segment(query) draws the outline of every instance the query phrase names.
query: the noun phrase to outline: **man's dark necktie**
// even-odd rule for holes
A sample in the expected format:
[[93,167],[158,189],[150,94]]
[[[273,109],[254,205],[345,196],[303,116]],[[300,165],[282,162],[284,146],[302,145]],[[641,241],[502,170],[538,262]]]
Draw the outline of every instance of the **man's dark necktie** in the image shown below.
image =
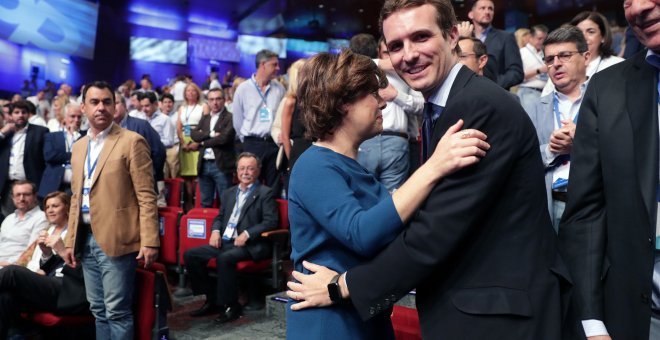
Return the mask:
[[431,137],[435,124],[435,123],[443,111],[444,107],[428,102],[424,103],[424,114],[422,126],[422,158],[421,162],[423,163],[427,160],[429,156],[430,144]]

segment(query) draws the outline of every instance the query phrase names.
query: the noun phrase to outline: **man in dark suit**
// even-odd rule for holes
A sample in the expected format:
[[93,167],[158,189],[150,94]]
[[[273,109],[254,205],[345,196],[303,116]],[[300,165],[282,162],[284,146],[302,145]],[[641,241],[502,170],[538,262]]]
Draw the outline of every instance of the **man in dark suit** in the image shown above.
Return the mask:
[[44,197],[50,193],[59,190],[71,194],[71,179],[72,175],[70,163],[71,157],[71,150],[73,143],[86,134],[86,131],[79,131],[82,119],[82,112],[79,105],[71,103],[64,108],[65,112],[65,130],[46,134],[44,138],[44,157],[46,165],[38,192],[38,197]]
[[7,216],[15,210],[10,193],[12,183],[18,180],[27,180],[33,182],[38,188],[40,183],[45,166],[43,151],[44,141],[44,136],[48,133],[48,129],[40,126],[32,125],[28,123],[29,104],[23,100],[12,104],[11,113],[12,121],[7,123],[0,131],[0,190],[2,215]]
[[[260,236],[262,233],[276,228],[278,220],[276,203],[271,189],[258,183],[261,164],[256,155],[246,152],[238,155],[237,168],[239,184],[224,191],[221,198],[222,203],[219,214],[214,220],[209,245],[193,248],[184,253],[186,269],[190,275],[192,290],[195,295],[206,294],[206,302],[200,309],[192,312],[190,316],[201,316],[211,314],[221,309],[220,315],[214,320],[218,323],[223,323],[237,319],[241,314],[241,307],[238,301],[238,289],[236,279],[236,264],[241,261],[266,259],[271,253],[270,244]],[[216,259],[217,281],[215,285],[208,276],[207,262],[212,258]]]
[[494,78],[499,85],[507,90],[511,87],[520,84],[524,79],[524,75],[520,53],[513,34],[492,27],[492,22],[494,15],[494,2],[491,0],[477,0],[472,2],[472,6],[468,16],[471,19],[474,26],[474,35],[485,44],[489,55],[489,59],[486,68],[486,74],[494,76]]
[[367,320],[390,309],[393,304],[412,289],[417,288],[417,304],[423,337],[430,339],[528,339],[532,338],[557,339],[561,338],[561,285],[568,282],[557,252],[557,242],[547,211],[541,158],[534,128],[521,106],[500,87],[458,63],[457,47],[458,35],[453,8],[449,0],[429,0],[423,4],[388,0],[381,11],[382,29],[394,68],[412,88],[420,91],[426,99],[423,144],[430,154],[446,130],[459,119],[465,120],[464,128],[478,129],[486,134],[491,148],[478,164],[449,175],[437,184],[406,230],[371,261],[356,267],[341,275],[316,265],[306,265],[314,275],[293,274],[300,283],[289,283],[291,298],[305,301],[291,308],[308,307],[328,304],[331,296],[338,302],[338,296],[349,297],[363,319]]
[[210,89],[207,95],[207,99],[210,111],[210,115],[203,115],[196,128],[191,131],[191,137],[195,142],[200,143],[198,166],[198,177],[201,193],[201,207],[211,207],[216,194],[221,195],[232,183],[232,173],[234,169],[235,161],[234,144],[235,132],[232,121],[232,114],[226,110],[224,91],[220,88]]
[[575,289],[573,303],[576,315],[573,321],[577,324],[575,338],[604,339],[660,339],[660,234],[658,224],[659,151],[658,132],[658,73],[660,69],[660,32],[657,21],[660,17],[660,5],[657,1],[641,0],[626,0],[624,4],[625,15],[639,41],[648,48],[630,59],[598,73],[591,79],[581,107],[571,154],[571,165],[568,202],[559,229],[560,246],[574,279]]
[[150,152],[154,171],[154,179],[156,182],[164,180],[164,167],[166,156],[165,147],[161,141],[160,136],[146,120],[129,116],[127,113],[126,104],[123,96],[119,93],[115,92],[115,105],[114,122],[123,128],[130,130],[139,134],[145,138],[150,148]]

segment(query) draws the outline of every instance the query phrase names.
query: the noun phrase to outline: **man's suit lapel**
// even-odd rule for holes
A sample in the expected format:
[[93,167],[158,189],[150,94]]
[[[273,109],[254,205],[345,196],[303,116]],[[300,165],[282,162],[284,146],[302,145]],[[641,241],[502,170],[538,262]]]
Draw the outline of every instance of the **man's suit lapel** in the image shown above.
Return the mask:
[[655,220],[655,216],[657,197],[657,190],[659,171],[658,163],[659,159],[658,123],[657,100],[657,70],[645,61],[645,53],[639,53],[636,57],[630,70],[631,74],[626,81],[626,107],[631,120],[636,168],[638,172],[640,188],[648,213],[650,224]]
[[555,114],[553,108],[553,94],[539,98],[541,102],[542,107],[540,112],[537,112],[537,119],[539,120],[540,136],[546,142],[542,144],[546,144],[549,143],[550,136],[554,130]]
[[[428,155],[432,155],[439,141],[446,131],[442,130],[441,126],[445,125],[440,123],[440,121],[447,118],[449,112],[448,109],[451,110],[453,100],[457,95],[467,84],[470,78],[476,75],[466,67],[462,66],[452,84],[446,105],[442,113],[434,125]],[[454,122],[446,126],[452,126]]]
[[121,128],[115,124],[112,127],[105,141],[104,140],[103,148],[99,156],[99,157],[96,169],[95,168],[92,184],[92,189],[96,183],[99,176],[102,171],[105,164],[110,154],[116,145],[119,139],[119,135],[121,131]]

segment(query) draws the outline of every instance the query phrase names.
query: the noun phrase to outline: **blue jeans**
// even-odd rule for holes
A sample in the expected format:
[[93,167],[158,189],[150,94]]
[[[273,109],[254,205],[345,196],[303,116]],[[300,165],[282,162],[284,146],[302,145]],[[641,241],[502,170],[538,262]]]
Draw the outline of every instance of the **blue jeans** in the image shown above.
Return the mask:
[[362,143],[359,148],[358,155],[358,162],[370,172],[391,192],[401,186],[408,177],[409,161],[409,145],[408,140],[398,136],[388,136],[378,135]]
[[137,262],[135,258],[137,254],[131,253],[116,257],[107,256],[95,241],[94,237],[90,234],[84,247],[82,255],[82,264],[87,298],[90,304],[90,309],[96,320],[96,340],[116,339],[127,340],[133,339],[134,331],[132,310]]
[[198,178],[200,186],[201,202],[201,207],[212,207],[216,192],[218,193],[218,197],[220,197],[223,191],[227,189],[230,186],[231,180],[226,174],[219,170],[214,160],[210,161],[204,159],[201,169],[201,173],[198,174]]

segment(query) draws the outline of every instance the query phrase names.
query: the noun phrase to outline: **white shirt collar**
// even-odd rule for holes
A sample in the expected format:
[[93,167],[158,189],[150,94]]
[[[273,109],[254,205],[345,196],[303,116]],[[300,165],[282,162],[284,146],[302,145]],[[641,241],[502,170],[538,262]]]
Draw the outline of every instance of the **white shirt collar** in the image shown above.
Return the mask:
[[445,79],[442,84],[437,91],[430,96],[427,101],[440,106],[445,107],[448,100],[448,97],[451,90],[453,84],[460,70],[463,65],[460,63],[456,63],[452,68]]

